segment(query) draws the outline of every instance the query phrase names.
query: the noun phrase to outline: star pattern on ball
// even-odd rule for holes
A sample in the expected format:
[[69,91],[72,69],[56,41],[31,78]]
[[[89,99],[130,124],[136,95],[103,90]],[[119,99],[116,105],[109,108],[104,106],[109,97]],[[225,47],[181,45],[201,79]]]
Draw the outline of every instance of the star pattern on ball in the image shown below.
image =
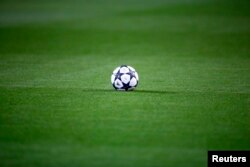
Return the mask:
[[121,65],[120,67],[116,68],[113,72],[111,77],[111,81],[113,86],[116,90],[126,90],[124,91],[133,90],[138,84],[138,80],[136,75],[138,75],[133,67],[125,65]]

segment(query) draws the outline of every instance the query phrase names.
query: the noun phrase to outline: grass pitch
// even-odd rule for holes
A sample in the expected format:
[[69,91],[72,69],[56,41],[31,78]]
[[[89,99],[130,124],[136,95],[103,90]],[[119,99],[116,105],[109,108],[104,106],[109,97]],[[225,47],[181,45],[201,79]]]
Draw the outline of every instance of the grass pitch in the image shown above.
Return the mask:
[[[92,166],[137,167],[144,166],[207,166],[207,150],[250,150],[250,145],[250,41],[250,14],[248,1],[200,1],[196,0],[160,1],[131,0],[127,1],[73,1],[0,1],[0,166]],[[118,92],[113,89],[110,82],[110,76],[113,69],[122,64],[132,65],[138,72],[140,79],[138,88],[132,92]]]

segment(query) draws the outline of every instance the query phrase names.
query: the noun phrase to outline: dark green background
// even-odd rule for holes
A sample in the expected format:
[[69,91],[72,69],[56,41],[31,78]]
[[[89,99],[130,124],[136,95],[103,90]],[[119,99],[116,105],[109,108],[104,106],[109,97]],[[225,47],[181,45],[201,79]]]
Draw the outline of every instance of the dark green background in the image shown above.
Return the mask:
[[[122,167],[207,166],[207,150],[250,150],[250,144],[250,5],[249,1],[191,0],[148,1],[144,0],[80,1],[30,1],[6,1],[0,1],[0,166],[22,166],[26,167],[37,166],[86,166],[90,167],[111,166]],[[109,79],[113,69],[122,64],[132,65],[139,72],[140,80],[138,88],[132,92],[118,92],[113,89]]]

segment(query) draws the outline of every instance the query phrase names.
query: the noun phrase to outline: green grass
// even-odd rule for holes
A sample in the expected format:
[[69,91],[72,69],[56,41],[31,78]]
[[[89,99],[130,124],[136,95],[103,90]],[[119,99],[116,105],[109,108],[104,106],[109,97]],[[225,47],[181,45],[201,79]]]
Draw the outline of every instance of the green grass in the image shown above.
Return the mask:
[[[207,166],[207,150],[250,150],[250,144],[250,14],[248,1],[200,1],[196,0],[160,1],[131,0],[127,1],[76,1],[0,1],[0,166],[68,166],[113,166],[117,167],[164,166]],[[122,63],[134,66],[140,75],[139,87],[133,92],[116,92],[110,83],[110,75],[114,68]]]

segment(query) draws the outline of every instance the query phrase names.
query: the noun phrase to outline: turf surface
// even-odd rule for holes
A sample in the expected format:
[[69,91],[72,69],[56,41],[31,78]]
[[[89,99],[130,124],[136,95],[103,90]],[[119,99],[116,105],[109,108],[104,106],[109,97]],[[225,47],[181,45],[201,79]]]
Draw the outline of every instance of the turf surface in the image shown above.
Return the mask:
[[[0,1],[0,166],[92,166],[138,167],[143,166],[207,166],[207,150],[227,149],[250,150],[250,32],[250,22],[249,1],[201,1],[195,0],[147,1],[143,0],[115,1],[29,1]],[[115,92],[110,83],[110,76],[113,69],[120,64],[127,64],[136,68],[140,77],[140,82],[137,90],[133,92]]]

